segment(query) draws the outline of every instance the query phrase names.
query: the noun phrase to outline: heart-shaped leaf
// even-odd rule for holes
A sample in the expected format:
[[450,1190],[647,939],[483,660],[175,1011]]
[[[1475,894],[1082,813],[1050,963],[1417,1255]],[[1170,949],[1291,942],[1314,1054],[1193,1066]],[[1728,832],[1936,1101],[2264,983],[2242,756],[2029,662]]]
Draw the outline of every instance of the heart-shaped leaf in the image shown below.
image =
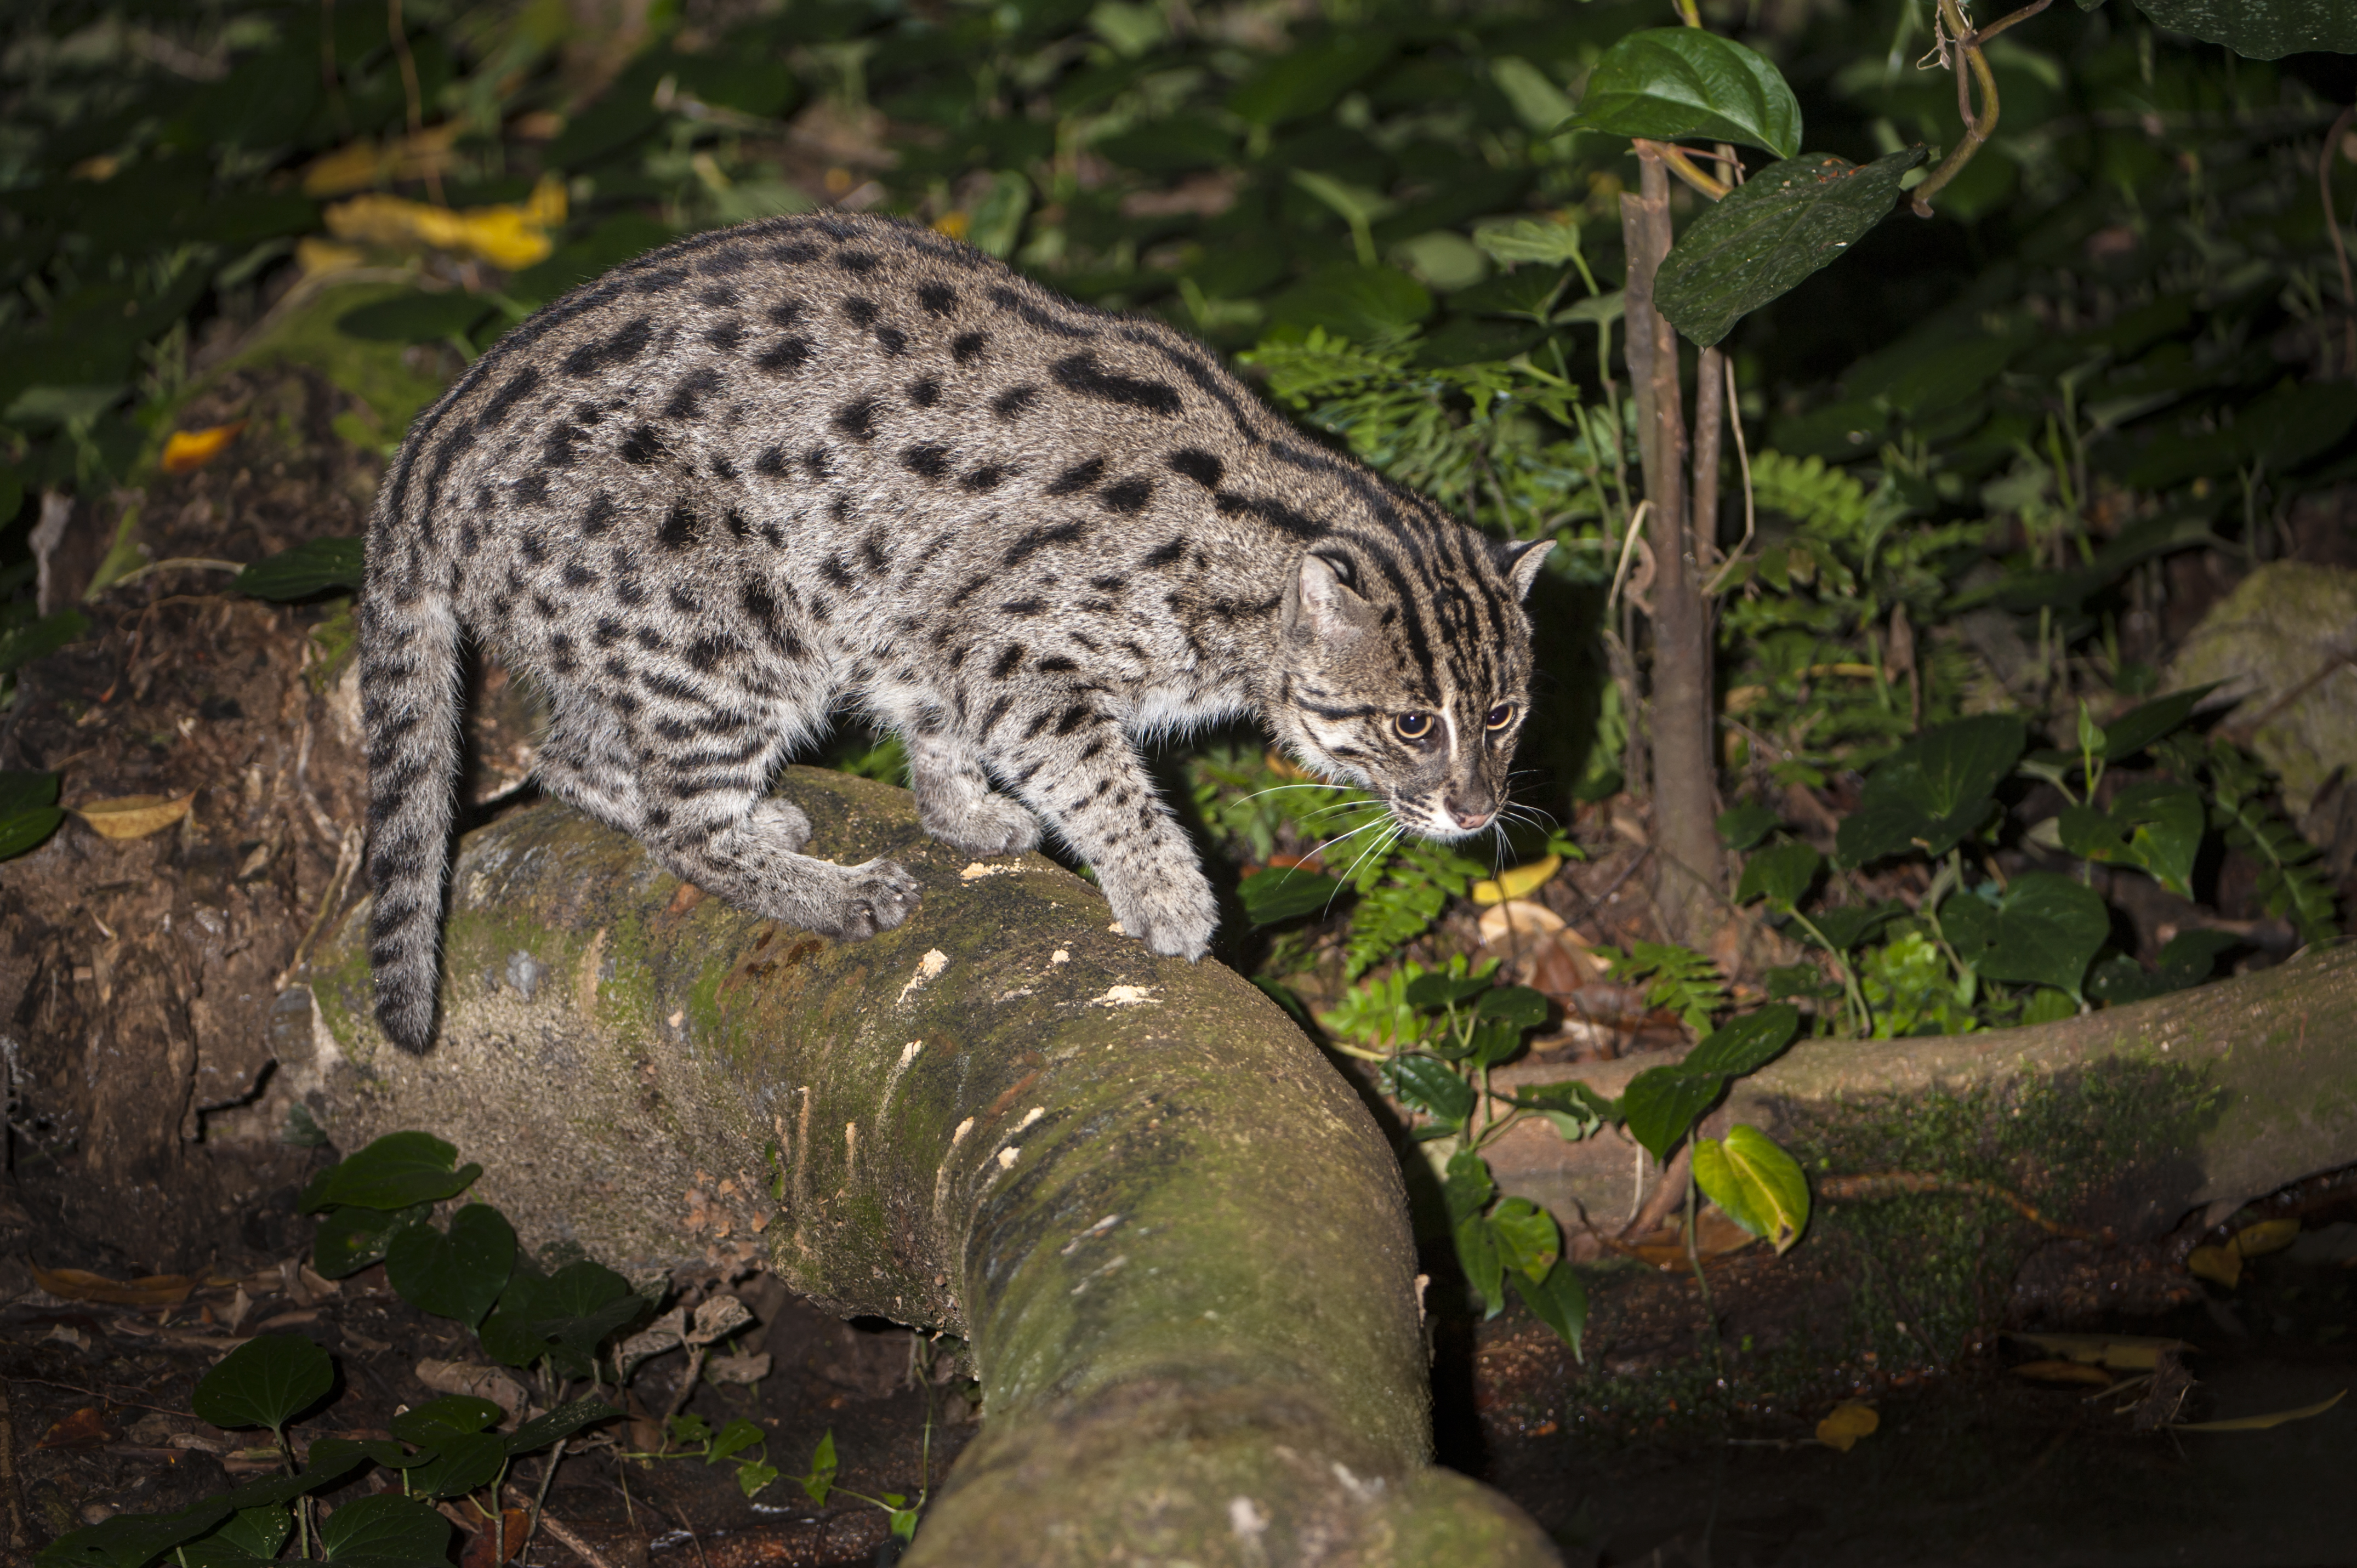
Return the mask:
[[1757,1070],[1782,1051],[1797,1034],[1800,1019],[1798,1009],[1787,1004],[1775,1004],[1734,1018],[1700,1042],[1680,1065],[1688,1069],[1739,1077]]
[[1510,1197],[1501,1203],[1489,1218],[1503,1264],[1534,1280],[1544,1279],[1561,1256],[1561,1232],[1555,1219],[1526,1198]]
[[1810,1212],[1810,1193],[1804,1175],[1797,1162],[1758,1128],[1737,1123],[1723,1142],[1703,1138],[1695,1146],[1694,1175],[1704,1194],[1749,1233],[1767,1239],[1781,1254],[1797,1242]]
[[1658,1159],[1664,1159],[1724,1090],[1727,1079],[1721,1073],[1689,1069],[1682,1065],[1649,1069],[1632,1079],[1620,1099],[1630,1134]]
[[279,1431],[292,1418],[327,1396],[333,1389],[336,1372],[328,1353],[307,1338],[290,1334],[260,1335],[230,1352],[197,1383],[190,1407],[199,1418],[221,1428],[263,1427]]
[[1485,1316],[1493,1316],[1502,1309],[1504,1265],[1493,1230],[1486,1218],[1475,1214],[1455,1223],[1452,1233],[1458,1261],[1467,1279],[1484,1302]]
[[401,1230],[425,1222],[432,1206],[421,1203],[404,1209],[388,1211],[353,1206],[333,1208],[322,1219],[314,1240],[313,1268],[326,1278],[340,1279],[383,1259],[391,1238]]
[[1529,1308],[1573,1349],[1576,1359],[1581,1359],[1581,1343],[1588,1305],[1584,1285],[1569,1262],[1559,1259],[1544,1279],[1534,1283],[1526,1275],[1518,1273],[1510,1277],[1516,1293]]
[[1772,301],[1835,260],[1893,209],[1902,176],[1928,156],[1918,145],[1883,156],[1862,167],[1827,153],[1805,155],[1767,166],[1693,220],[1661,265],[1655,280],[1655,300],[1660,312],[1689,340],[1706,347],[1718,344],[1741,317]]
[[1781,825],[1783,818],[1774,809],[1757,800],[1745,800],[1719,814],[1716,821],[1716,827],[1723,843],[1737,854],[1748,851]]
[[1805,897],[1823,864],[1823,856],[1810,845],[1796,843],[1771,846],[1754,854],[1746,862],[1735,898],[1739,905],[1756,897],[1765,897],[1771,909],[1790,910]]
[[1412,1006],[1422,1009],[1439,1009],[1475,996],[1491,988],[1492,983],[1487,976],[1453,976],[1441,972],[1418,975],[1409,981],[1404,992],[1405,1000]]
[[389,1423],[393,1435],[403,1440],[424,1446],[438,1445],[451,1437],[477,1434],[496,1423],[505,1414],[503,1408],[494,1402],[474,1396],[453,1395],[438,1398],[393,1415]]
[[455,1147],[423,1132],[399,1132],[380,1137],[363,1149],[315,1176],[299,1199],[302,1212],[317,1212],[332,1205],[351,1205],[386,1210],[396,1210],[456,1197],[482,1174],[479,1164],[457,1166]]
[[1700,28],[1669,27],[1640,30],[1625,36],[1608,50],[1590,73],[1577,113],[1566,127],[1634,137],[1723,141],[1758,147],[1781,158],[1792,158],[1802,144],[1802,113],[1794,95],[1773,63],[1741,45]]
[[452,1524],[424,1499],[389,1492],[354,1499],[340,1506],[320,1524],[319,1536],[328,1561],[352,1568],[446,1568]]
[[1486,1161],[1478,1153],[1460,1149],[1448,1159],[1443,1176],[1443,1194],[1447,1208],[1453,1221],[1478,1216],[1487,1208],[1497,1189]]
[[1544,995],[1528,987],[1517,985],[1493,988],[1479,994],[1474,1010],[1477,1017],[1497,1021],[1518,1032],[1538,1027],[1545,1024],[1549,1015],[1550,1005]]
[[2111,764],[2122,763],[2147,746],[2180,728],[2190,718],[2195,707],[2217,687],[2218,682],[2182,690],[2147,702],[2119,715],[2103,726],[2105,738],[2104,756]]
[[506,1443],[495,1433],[452,1434],[435,1443],[430,1459],[407,1472],[404,1484],[414,1494],[425,1497],[457,1498],[496,1478],[507,1463]]
[[1913,848],[1936,859],[1986,822],[1994,804],[1994,790],[2018,761],[2028,738],[2024,722],[2013,715],[1979,715],[1925,732],[1876,766],[1869,776],[1857,810],[1843,821],[1835,838],[1841,862],[1853,867]]
[[2079,998],[2089,964],[2110,933],[2110,911],[2100,896],[2070,877],[2049,872],[2029,872],[2018,875],[1995,908],[1971,893],[1951,898],[1940,908],[1941,928],[1960,958],[1985,978],[2010,983],[2046,985]]
[[497,1302],[513,1270],[517,1241],[511,1225],[495,1207],[471,1202],[454,1214],[447,1235],[425,1223],[404,1229],[393,1235],[384,1252],[388,1281],[404,1300],[425,1311],[475,1326]]

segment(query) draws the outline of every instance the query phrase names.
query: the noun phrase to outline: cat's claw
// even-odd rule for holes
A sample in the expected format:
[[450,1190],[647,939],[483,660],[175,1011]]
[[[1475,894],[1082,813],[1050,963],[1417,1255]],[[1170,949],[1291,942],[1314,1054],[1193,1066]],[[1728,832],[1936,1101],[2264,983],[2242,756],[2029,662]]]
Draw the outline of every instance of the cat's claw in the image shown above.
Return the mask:
[[864,939],[900,925],[915,911],[921,898],[921,883],[898,863],[879,858],[845,869],[840,901],[830,920],[810,927],[823,935],[846,940]]

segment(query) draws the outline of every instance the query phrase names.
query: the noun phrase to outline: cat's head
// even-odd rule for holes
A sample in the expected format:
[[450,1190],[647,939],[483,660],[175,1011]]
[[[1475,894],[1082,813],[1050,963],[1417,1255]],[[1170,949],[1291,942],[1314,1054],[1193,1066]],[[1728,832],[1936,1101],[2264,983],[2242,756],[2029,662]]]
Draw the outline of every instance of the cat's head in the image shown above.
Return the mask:
[[1279,639],[1282,681],[1269,716],[1280,740],[1328,778],[1359,786],[1384,800],[1402,825],[1424,836],[1454,840],[1489,827],[1505,805],[1512,757],[1529,708],[1530,626],[1521,606],[1552,545],[1545,541],[1501,545],[1453,526],[1413,550],[1345,534],[1322,540],[1305,550],[1286,586]]

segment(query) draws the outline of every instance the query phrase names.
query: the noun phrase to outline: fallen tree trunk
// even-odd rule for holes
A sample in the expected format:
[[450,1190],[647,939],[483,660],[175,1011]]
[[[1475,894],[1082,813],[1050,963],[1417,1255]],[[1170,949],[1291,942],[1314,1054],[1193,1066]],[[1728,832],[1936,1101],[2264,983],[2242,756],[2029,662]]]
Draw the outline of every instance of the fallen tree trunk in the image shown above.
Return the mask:
[[[2013,1115],[2026,1095],[2058,1095],[2084,1103],[2077,1152],[2104,1150],[2104,1173],[2053,1194],[2055,1219],[2137,1240],[2163,1234],[2197,1208],[2217,1220],[2250,1200],[2314,1174],[2357,1163],[2357,945],[2316,950],[2264,971],[2137,1004],[2037,1026],[1971,1035],[1895,1040],[1803,1040],[1762,1071],[1738,1082],[1701,1130],[1711,1136],[1746,1122],[1783,1139],[1820,1140],[1843,1123],[1918,1112],[1935,1097],[1981,1096],[1985,1120]],[[1623,1133],[1567,1144],[1541,1122],[1512,1127],[1488,1152],[1501,1188],[1567,1215],[1584,1212],[1598,1230],[1616,1230],[1640,1210],[1653,1178]],[[1573,1077],[1616,1096],[1640,1070],[1678,1059],[1679,1053],[1648,1053],[1580,1069],[1518,1063],[1493,1075],[1500,1091]]]
[[369,1022],[365,906],[353,912],[276,1017],[278,1059],[316,1118],[345,1149],[401,1127],[429,1128],[486,1167],[479,1193],[504,1209],[529,1244],[572,1243],[619,1269],[715,1270],[761,1262],[834,1310],[947,1330],[970,1343],[986,1419],[930,1510],[909,1563],[1090,1564],[1146,1557],[1211,1563],[1553,1563],[1554,1550],[1511,1502],[1430,1462],[1429,1401],[1415,1255],[1397,1166],[1363,1105],[1275,1006],[1225,968],[1158,958],[1108,929],[1106,905],[1086,883],[1038,856],[973,865],[920,833],[904,793],[846,776],[797,768],[787,788],[816,825],[813,853],[851,860],[888,853],[925,881],[925,904],[910,924],[863,943],[833,943],[698,897],[622,838],[554,805],[522,811],[467,839],[454,875],[440,1043],[422,1060],[394,1051]]

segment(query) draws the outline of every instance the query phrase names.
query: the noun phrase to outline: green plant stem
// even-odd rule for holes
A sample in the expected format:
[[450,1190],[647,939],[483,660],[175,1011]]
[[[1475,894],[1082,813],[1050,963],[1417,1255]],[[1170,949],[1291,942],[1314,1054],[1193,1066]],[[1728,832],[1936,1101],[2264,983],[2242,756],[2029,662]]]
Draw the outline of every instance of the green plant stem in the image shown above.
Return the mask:
[[1698,1184],[1695,1176],[1692,1152],[1696,1135],[1691,1128],[1686,1135],[1689,1155],[1685,1184],[1685,1250],[1703,1307],[1715,1374],[1723,1388],[1726,1373],[1714,1302],[1699,1254],[1697,1230],[1697,1198]]
[[1872,1016],[1854,972],[1844,952],[1835,947],[1820,929],[1795,907],[1788,907],[1791,915],[1832,957],[1842,977],[1859,1038],[1868,1037],[1872,1027]]
[[[1981,31],[1973,30],[1955,0],[1939,0],[1939,13],[1962,59],[1955,64],[1960,113],[1964,123],[1964,136],[1931,176],[1914,188],[1910,208],[1919,218],[1932,216],[1931,198],[1957,176],[1986,140],[1999,120],[2000,103],[1994,76],[1980,45],[1989,38],[2047,8],[2052,0],[2037,0]],[[1982,114],[1976,118],[1970,109],[1970,90],[1965,78],[1966,68],[1980,89]]]

